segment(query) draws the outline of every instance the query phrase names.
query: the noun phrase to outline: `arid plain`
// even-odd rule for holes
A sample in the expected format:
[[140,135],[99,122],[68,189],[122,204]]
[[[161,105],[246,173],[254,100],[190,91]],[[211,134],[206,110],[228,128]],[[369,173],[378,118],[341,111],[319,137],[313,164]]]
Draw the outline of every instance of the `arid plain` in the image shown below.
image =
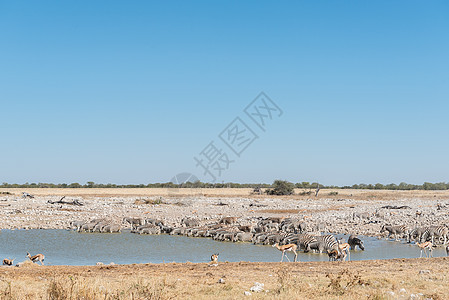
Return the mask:
[[[0,294],[2,299],[171,299],[175,298],[194,299],[233,299],[245,297],[259,299],[285,298],[298,299],[316,298],[327,299],[352,299],[356,297],[364,299],[447,299],[449,288],[448,258],[407,259],[336,262],[258,263],[241,262],[236,264],[219,261],[218,266],[188,263],[90,266],[41,266],[29,262],[20,267],[0,267]],[[378,236],[380,227],[384,224],[406,224],[410,226],[428,224],[449,224],[449,191],[321,190],[317,198],[306,190],[296,190],[293,196],[269,196],[252,194],[250,189],[182,189],[178,190],[156,189],[0,189],[0,200],[1,214],[0,227],[4,229],[67,229],[73,220],[87,220],[97,218],[108,218],[120,222],[125,217],[140,217],[161,219],[167,224],[176,224],[186,217],[195,218],[205,223],[228,216],[235,217],[243,224],[257,218],[276,217],[295,218],[305,221],[312,229],[316,224],[324,223],[328,232],[351,233]],[[251,292],[251,288],[256,281],[264,284],[264,292]],[[57,203],[64,196],[65,202],[78,201],[82,206]],[[32,199],[22,199],[22,191],[35,195]],[[391,209],[384,206],[406,207],[402,209]]]

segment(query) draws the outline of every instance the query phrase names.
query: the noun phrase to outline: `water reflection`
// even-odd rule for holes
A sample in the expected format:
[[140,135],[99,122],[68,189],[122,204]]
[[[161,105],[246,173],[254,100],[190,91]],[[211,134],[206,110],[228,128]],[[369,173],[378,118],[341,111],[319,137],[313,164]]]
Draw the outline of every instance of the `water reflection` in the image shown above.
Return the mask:
[[[33,254],[42,253],[46,256],[45,265],[93,265],[99,262],[108,263],[113,262],[117,264],[148,263],[179,262],[208,262],[212,253],[220,253],[219,261],[228,261],[275,262],[280,260],[281,254],[278,250],[269,246],[254,245],[247,243],[216,242],[208,238],[191,238],[179,236],[159,235],[138,235],[129,233],[113,234],[81,234],[76,232],[63,230],[2,230],[0,234],[0,258],[16,258],[15,263],[26,260],[25,256],[27,251]],[[396,258],[415,258],[420,256],[420,250],[416,245],[403,242],[396,242],[358,236],[364,241],[366,251],[351,251],[351,260],[383,259]],[[299,261],[328,261],[327,255],[300,252],[298,256]],[[433,251],[434,256],[446,256],[443,247],[439,247]],[[347,236],[343,236],[346,241]],[[291,259],[293,254],[289,254]]]

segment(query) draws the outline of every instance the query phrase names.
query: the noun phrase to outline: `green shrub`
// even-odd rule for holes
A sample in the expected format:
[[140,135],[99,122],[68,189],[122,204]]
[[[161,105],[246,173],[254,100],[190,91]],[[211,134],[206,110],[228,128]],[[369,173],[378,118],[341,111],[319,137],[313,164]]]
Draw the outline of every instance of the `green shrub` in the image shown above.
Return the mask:
[[295,185],[293,183],[286,181],[279,180],[275,180],[272,185],[272,189],[267,189],[266,193],[270,195],[291,195],[294,193],[294,189]]

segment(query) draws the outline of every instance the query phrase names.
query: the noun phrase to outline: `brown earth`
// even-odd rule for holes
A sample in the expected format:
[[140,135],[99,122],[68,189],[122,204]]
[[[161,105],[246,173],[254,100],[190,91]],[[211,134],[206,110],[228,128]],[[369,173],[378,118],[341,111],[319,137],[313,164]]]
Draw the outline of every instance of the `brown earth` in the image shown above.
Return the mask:
[[[203,263],[197,264],[187,263],[87,266],[39,266],[30,262],[21,267],[0,267],[0,299],[237,299],[241,298],[256,299],[421,299],[429,298],[436,299],[447,299],[449,294],[449,258],[440,258],[422,259],[406,259],[336,262],[260,263],[239,262],[235,263],[219,262],[218,267]],[[265,291],[259,292],[251,292],[251,297],[244,296],[244,292],[249,290],[256,282],[263,283]],[[218,283],[221,278],[224,283]]]

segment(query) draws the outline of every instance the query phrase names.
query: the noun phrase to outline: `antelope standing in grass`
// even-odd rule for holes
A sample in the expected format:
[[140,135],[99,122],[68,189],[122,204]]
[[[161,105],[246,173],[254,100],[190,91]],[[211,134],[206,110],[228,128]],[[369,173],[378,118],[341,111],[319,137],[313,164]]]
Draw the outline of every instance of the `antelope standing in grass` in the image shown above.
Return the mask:
[[295,244],[289,244],[281,246],[280,247],[278,243],[276,243],[271,247],[276,247],[278,250],[282,252],[281,262],[283,261],[284,255],[288,259],[289,263],[290,261],[288,257],[285,253],[287,251],[293,252],[295,256],[294,261],[295,263],[297,260],[297,245]]
[[422,256],[423,250],[424,252],[426,257],[428,257],[427,254],[426,250],[428,249],[429,251],[429,257],[433,257],[432,253],[433,247],[433,246],[432,242],[428,242],[430,241],[422,243],[417,243],[417,244],[421,250],[421,252],[420,259]]
[[13,265],[13,263],[15,259],[15,258],[11,260],[12,259],[7,259],[6,257],[3,261],[3,265],[7,265],[9,266]]
[[45,256],[42,254],[37,254],[33,256],[31,256],[29,252],[27,252],[27,256],[25,257],[27,257],[33,262],[37,262],[37,261],[41,262],[42,265],[44,265],[43,260],[44,262]]

